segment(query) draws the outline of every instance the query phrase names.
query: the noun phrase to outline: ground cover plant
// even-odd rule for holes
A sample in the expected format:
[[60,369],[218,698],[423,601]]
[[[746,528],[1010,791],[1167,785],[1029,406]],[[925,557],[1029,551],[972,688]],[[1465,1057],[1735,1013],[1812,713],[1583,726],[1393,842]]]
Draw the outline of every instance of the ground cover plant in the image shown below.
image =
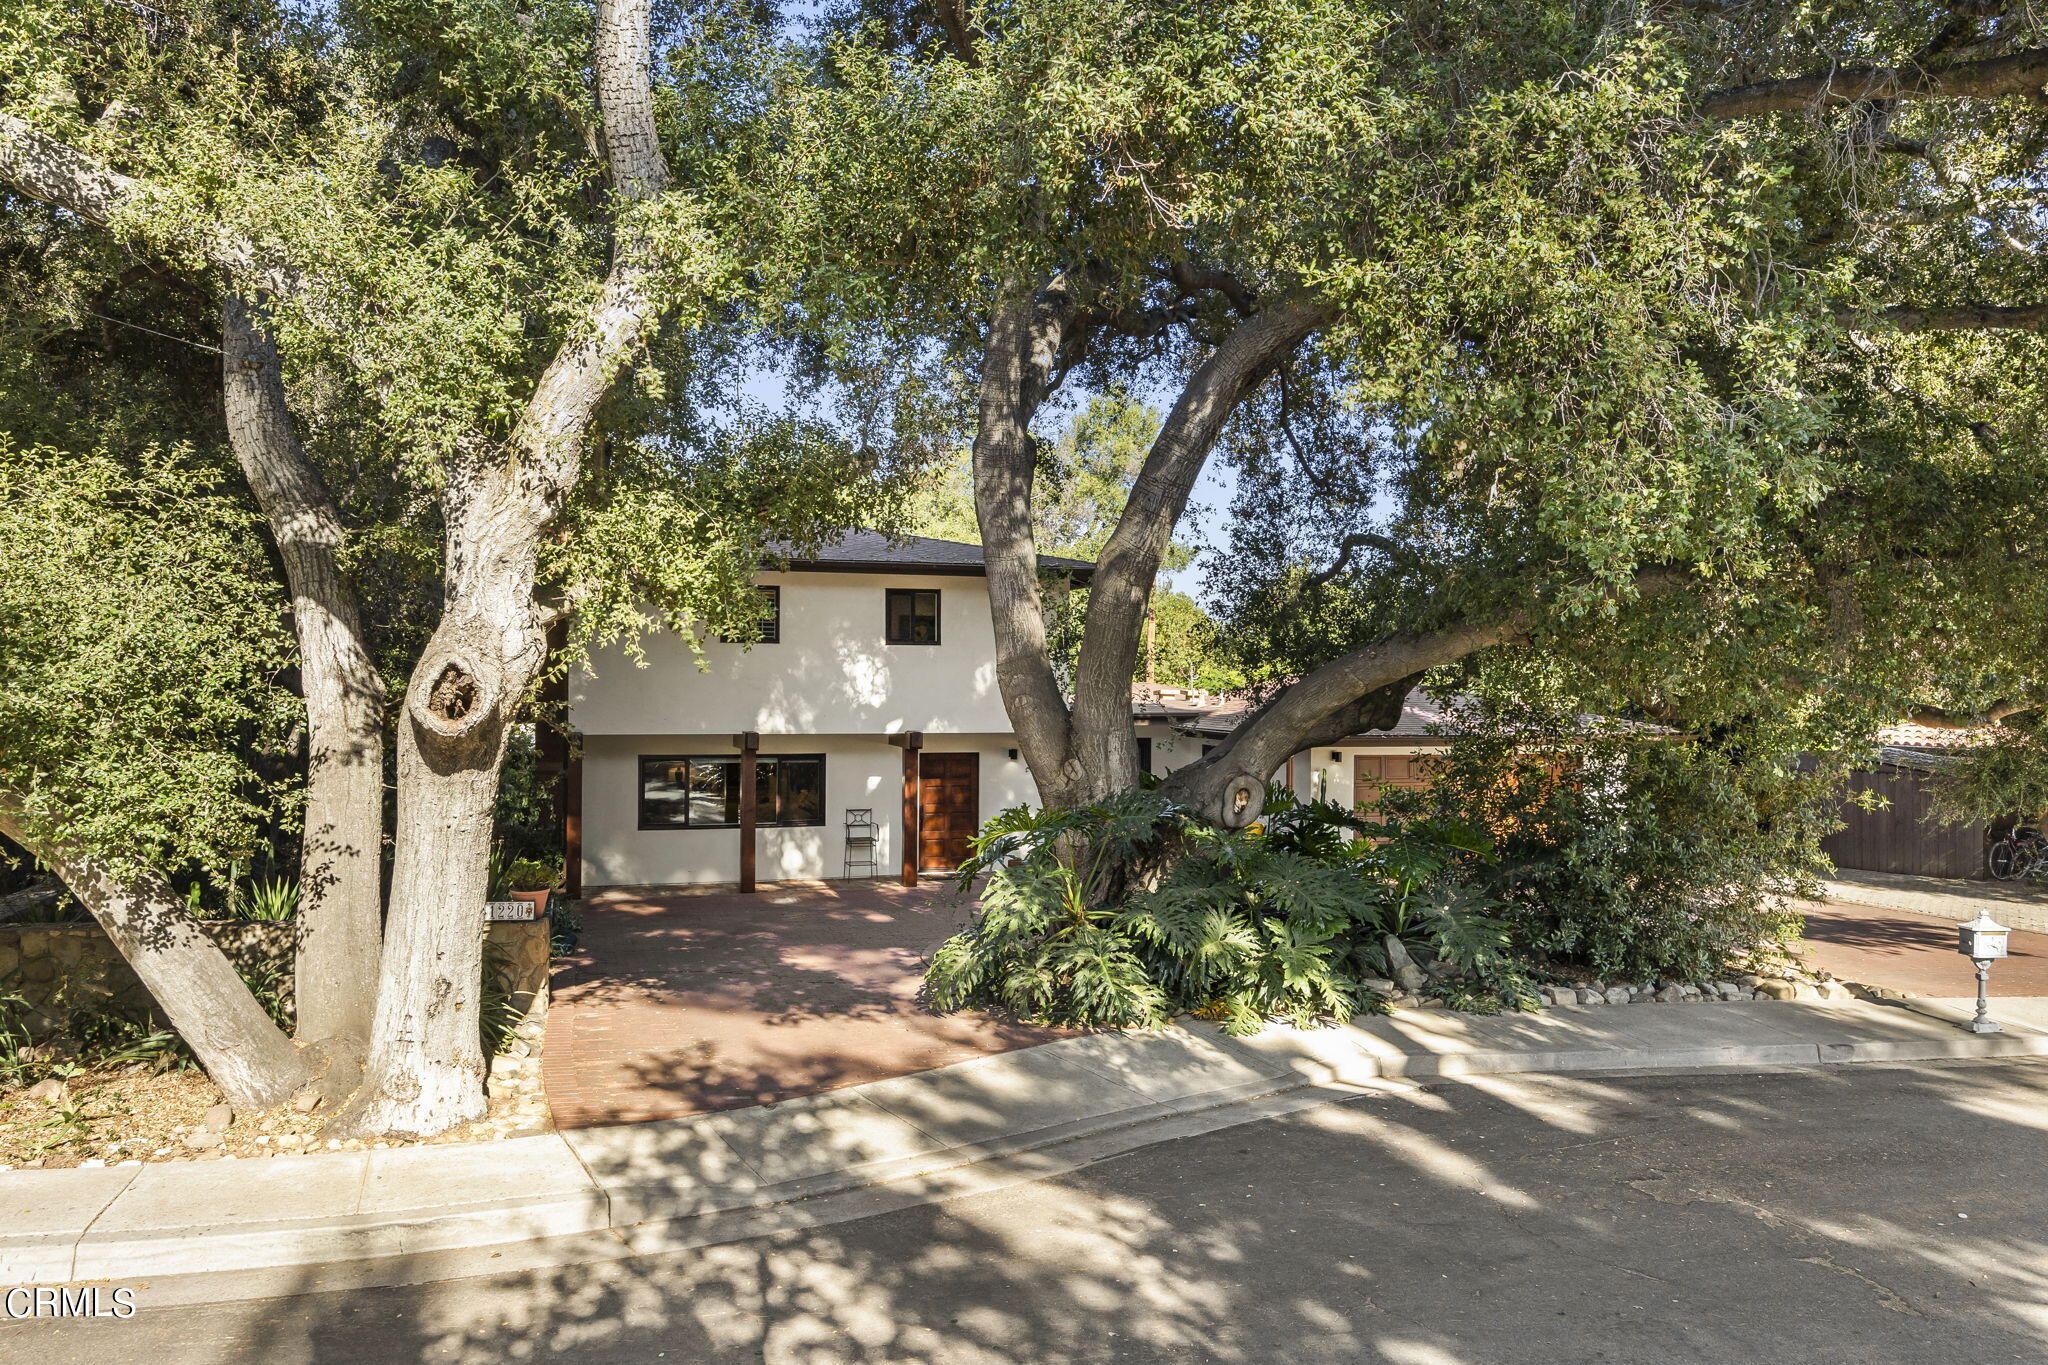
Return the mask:
[[926,979],[930,1002],[940,1009],[990,1008],[1049,1023],[1088,1027],[1157,1027],[1181,1013],[1206,1013],[1237,1034],[1255,1031],[1271,1018],[1303,1024],[1380,1009],[1394,970],[1390,942],[1429,967],[1434,989],[1455,1005],[1485,1010],[1534,1005],[1530,979],[1510,954],[1508,931],[1484,893],[1455,874],[1493,857],[1487,836],[1463,820],[1432,816],[1374,822],[1325,802],[1303,804],[1277,791],[1268,798],[1261,820],[1241,830],[1222,828],[1155,790],[1131,790],[1082,807],[1008,810],[986,827],[961,873],[963,886],[986,874],[987,882],[972,924],[936,951]]

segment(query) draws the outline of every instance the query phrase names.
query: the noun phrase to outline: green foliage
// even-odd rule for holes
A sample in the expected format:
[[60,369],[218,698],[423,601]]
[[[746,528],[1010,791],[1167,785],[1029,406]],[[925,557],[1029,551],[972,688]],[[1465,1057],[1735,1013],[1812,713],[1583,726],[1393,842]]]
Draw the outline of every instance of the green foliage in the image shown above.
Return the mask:
[[1938,761],[1927,785],[1932,812],[1937,819],[1959,823],[2020,823],[2039,827],[2048,810],[2048,718],[2036,713],[2011,719],[1991,732],[1987,742]]
[[562,880],[562,870],[559,860],[551,863],[540,859],[518,856],[503,842],[494,845],[489,856],[486,899],[493,901],[508,900],[514,892],[537,891],[559,887]]
[[519,859],[559,863],[563,855],[562,831],[552,784],[539,768],[539,750],[533,733],[524,726],[512,731],[501,770],[499,791],[494,810],[493,873]]
[[524,1017],[506,987],[504,978],[505,956],[487,943],[484,954],[479,1012],[479,1027],[484,1057],[489,1058],[502,1054],[513,1041],[515,1030]]
[[1484,842],[1452,820],[1375,825],[1327,805],[1300,806],[1276,793],[1261,825],[1239,833],[1207,825],[1150,791],[1131,791],[1082,809],[1006,810],[983,830],[961,882],[988,875],[975,921],[936,950],[925,979],[930,999],[940,1010],[983,1006],[1057,1024],[1090,1027],[1157,1027],[1181,1011],[1212,1014],[1231,1032],[1253,1032],[1273,1018],[1304,1024],[1377,1009],[1380,1001],[1362,982],[1386,966],[1383,936],[1391,932],[1412,943],[1423,959],[1442,962],[1446,988],[1487,1007],[1534,1003],[1524,978],[1504,953],[1505,933],[1472,892],[1437,896],[1423,884],[1463,860],[1486,857]]
[[1615,979],[1701,981],[1795,945],[1800,923],[1783,902],[1818,890],[1814,878],[1828,867],[1818,840],[1838,824],[1832,813],[1840,786],[1831,773],[1800,767],[1796,754],[1774,751],[1762,730],[1702,737],[1596,732],[1562,724],[1551,730],[1462,738],[1446,747],[1426,790],[1388,794],[1388,805],[1479,820],[1494,831],[1497,857],[1461,867],[1458,881],[1493,901],[1517,956]]
[[24,828],[91,848],[117,868],[196,861],[219,866],[250,842],[275,797],[250,760],[260,750],[280,748],[294,703],[278,682],[291,646],[281,623],[285,604],[273,584],[252,517],[182,455],[148,451],[134,460],[0,444],[0,775],[24,805]]

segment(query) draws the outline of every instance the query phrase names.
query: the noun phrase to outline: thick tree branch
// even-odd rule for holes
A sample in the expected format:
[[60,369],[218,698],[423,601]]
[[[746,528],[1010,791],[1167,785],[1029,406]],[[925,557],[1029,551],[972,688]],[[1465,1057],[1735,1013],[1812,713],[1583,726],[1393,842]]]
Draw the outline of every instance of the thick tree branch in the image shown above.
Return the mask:
[[46,834],[28,814],[27,803],[18,792],[0,786],[0,833],[35,854],[91,913],[227,1099],[236,1109],[261,1109],[280,1103],[308,1079],[307,1061],[268,1016],[221,949],[195,920],[162,877],[152,872],[120,874],[102,860]]
[[1075,689],[1075,732],[1103,750],[1083,757],[1091,771],[1112,775],[1116,786],[1128,785],[1137,778],[1128,740],[1129,685],[1141,640],[1144,612],[1158,572],[1194,486],[1225,424],[1254,389],[1331,315],[1325,305],[1292,299],[1269,308],[1237,326],[1198,368],[1171,409],[1138,474],[1116,526],[1099,557],[1091,587]]
[[1873,310],[1841,310],[1836,318],[1847,326],[1861,328],[1880,326],[1902,331],[1919,332],[1974,330],[2041,330],[2048,327],[2048,304],[2004,305],[1967,303],[1952,305],[1899,305]]
[[1068,709],[1050,662],[1032,512],[1037,450],[1029,425],[1047,394],[1078,309],[1068,282],[1063,276],[1034,291],[1018,288],[992,319],[981,379],[978,422],[973,451],[975,498],[996,637],[998,683],[1020,743],[1048,802],[1068,776]]
[[[150,191],[146,182],[112,171],[89,156],[44,133],[16,116],[0,114],[0,178],[27,196],[50,204],[98,225],[110,225],[125,212],[143,207]],[[202,231],[196,240],[178,244],[198,252],[204,259],[265,292],[284,298],[300,293],[306,283],[302,272],[217,223]]]
[[600,295],[583,325],[559,348],[537,383],[511,441],[533,476],[518,490],[538,497],[541,521],[551,518],[576,477],[584,435],[630,353],[639,345],[660,308],[653,294],[653,246],[634,222],[634,210],[661,196],[672,183],[651,108],[650,0],[602,0],[599,6],[595,45],[596,82],[606,150],[619,217],[612,263]]
[[[1401,703],[1427,670],[1453,663],[1480,650],[1529,638],[1532,623],[1521,613],[1489,621],[1464,621],[1432,631],[1395,633],[1320,666],[1283,689],[1236,728],[1214,752],[1172,774],[1164,785],[1171,795],[1190,802],[1210,816],[1230,822],[1230,811],[1219,807],[1234,788],[1262,782],[1294,753],[1370,728],[1385,728],[1398,718]],[[1682,589],[1694,580],[1682,570],[1657,567],[1638,571],[1631,585],[1637,599],[1659,597]]]
[[2048,80],[2048,48],[2035,48],[1987,59],[1940,66],[1846,67],[1795,77],[1763,81],[1710,93],[1699,102],[1698,111],[1708,118],[1725,119],[1777,112],[1792,112],[1879,99],[1902,101],[1963,98],[2038,97]]
[[631,203],[653,198],[669,187],[672,178],[659,144],[651,92],[650,0],[599,0],[595,48],[595,75],[607,158],[616,195]]
[[2040,703],[2021,700],[2000,700],[1978,712],[1958,713],[1942,708],[1927,706],[1915,707],[1907,718],[1908,723],[1934,729],[1966,731],[1997,725],[2012,717],[2039,709]]
[[287,404],[277,351],[260,312],[232,294],[223,308],[223,372],[225,408],[231,446],[272,532],[291,595],[309,733],[301,886],[303,932],[298,951],[297,1028],[303,1040],[349,1037],[359,1049],[369,1034],[381,936],[381,872],[385,686],[363,638],[359,601],[339,562],[345,535],[339,508],[300,445]]
[[1527,626],[1518,617],[1488,622],[1465,622],[1434,631],[1396,633],[1319,667],[1284,689],[1241,725],[1212,754],[1174,776],[1201,768],[1243,775],[1262,781],[1290,757],[1334,726],[1352,734],[1362,719],[1352,714],[1374,694],[1435,667],[1455,662],[1481,649],[1526,638]]

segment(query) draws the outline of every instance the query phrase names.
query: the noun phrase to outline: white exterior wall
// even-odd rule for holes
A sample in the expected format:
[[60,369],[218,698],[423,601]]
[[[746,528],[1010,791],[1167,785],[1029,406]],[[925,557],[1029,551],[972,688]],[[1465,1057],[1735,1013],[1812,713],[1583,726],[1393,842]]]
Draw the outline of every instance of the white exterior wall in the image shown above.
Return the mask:
[[[1355,803],[1355,756],[1362,754],[1385,756],[1418,756],[1439,752],[1438,746],[1384,742],[1330,746],[1301,752],[1294,757],[1292,788],[1300,801],[1315,799],[1320,776],[1323,798],[1348,809]],[[1152,739],[1152,771],[1161,777],[1200,758],[1205,744],[1216,744],[1217,740],[1178,734],[1166,722],[1150,721],[1138,725],[1137,735]],[[1286,785],[1289,780],[1289,765],[1283,764],[1268,780]]]
[[1162,777],[1177,769],[1197,760],[1202,756],[1204,743],[1213,744],[1213,740],[1206,741],[1198,737],[1176,734],[1168,724],[1160,721],[1145,721],[1136,726],[1136,736],[1152,740],[1151,772]]
[[1442,746],[1389,743],[1343,745],[1314,749],[1296,758],[1297,788],[1304,801],[1311,796],[1316,775],[1323,774],[1325,783],[1324,799],[1347,809],[1355,804],[1355,757],[1362,754],[1378,756],[1424,756],[1440,752]]
[[[760,583],[781,588],[780,643],[745,646],[708,640],[702,644],[704,672],[681,638],[664,634],[643,641],[646,667],[637,667],[620,651],[605,651],[570,686],[572,724],[586,736],[668,734],[879,735],[912,731],[946,734],[1007,734],[1011,727],[996,683],[994,638],[985,580],[977,576],[795,572],[762,574]],[[885,644],[885,592],[892,587],[940,592],[940,643],[934,646]]]
[[[583,762],[583,876],[585,886],[735,883],[739,876],[740,833],[736,828],[639,830],[638,825],[638,759],[644,755],[730,755],[732,734],[586,735]],[[902,849],[902,752],[878,735],[764,736],[761,753],[825,754],[826,824],[814,827],[762,827],[757,830],[757,877],[763,882],[835,878],[843,876],[845,811],[863,805],[872,809],[878,835],[874,875],[891,876],[900,870]],[[1015,742],[1006,734],[930,735],[926,747],[933,753],[976,751],[980,756],[980,818],[985,822],[1004,808],[1040,801],[1024,762],[1007,757]]]

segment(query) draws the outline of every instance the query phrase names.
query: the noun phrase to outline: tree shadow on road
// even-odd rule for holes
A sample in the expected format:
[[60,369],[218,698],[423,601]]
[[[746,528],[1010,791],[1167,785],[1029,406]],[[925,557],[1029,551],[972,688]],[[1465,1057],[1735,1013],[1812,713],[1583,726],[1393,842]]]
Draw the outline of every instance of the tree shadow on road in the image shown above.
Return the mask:
[[1391,1091],[1161,1144],[1029,1184],[726,1245],[414,1287],[364,1289],[269,1303],[166,1310],[158,1330],[181,1330],[200,1355],[132,1351],[133,1324],[73,1324],[21,1359],[497,1362],[548,1359],[717,1362],[1241,1362],[1351,1360],[1448,1365],[1564,1359],[1885,1361],[2035,1359],[2048,1355],[2048,1181],[2048,1063],[2023,1062],[1623,1077],[1499,1078]]

